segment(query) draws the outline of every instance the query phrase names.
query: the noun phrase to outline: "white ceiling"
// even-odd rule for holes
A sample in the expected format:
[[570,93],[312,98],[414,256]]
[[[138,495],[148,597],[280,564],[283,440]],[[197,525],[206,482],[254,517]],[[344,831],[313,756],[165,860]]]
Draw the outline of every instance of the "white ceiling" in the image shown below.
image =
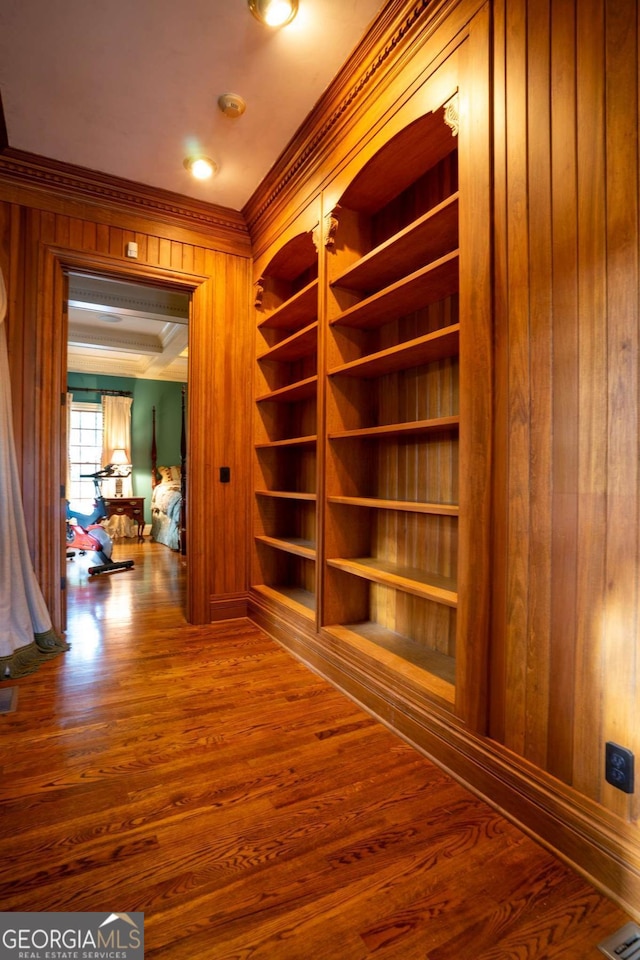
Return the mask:
[[[0,0],[0,89],[9,147],[238,210],[241,210],[387,2],[383,0],[300,0],[299,13],[291,25],[274,31],[263,26],[250,14],[246,0]],[[83,298],[71,295],[69,369],[79,372],[186,381],[187,326],[158,317],[158,302],[145,302],[142,307],[108,302],[109,281],[100,295],[94,290],[81,307],[73,304]],[[218,176],[204,184],[193,180],[183,166],[184,158],[198,150],[210,156],[219,164]],[[230,120],[216,105],[220,94],[237,93],[247,102],[245,114]],[[120,318],[116,324],[100,319],[111,312]]]
[[[0,0],[0,87],[10,147],[240,210],[244,205],[387,2],[381,0],[300,0],[298,16],[291,24],[276,31],[265,27],[251,15],[246,0]],[[193,180],[183,166],[184,158],[199,149],[220,164],[218,176],[203,184]],[[247,102],[246,113],[237,119],[228,119],[217,107],[219,95],[237,93]]]
[[72,274],[69,279],[69,328],[67,368],[73,372],[140,379],[187,381],[189,295],[152,287]]

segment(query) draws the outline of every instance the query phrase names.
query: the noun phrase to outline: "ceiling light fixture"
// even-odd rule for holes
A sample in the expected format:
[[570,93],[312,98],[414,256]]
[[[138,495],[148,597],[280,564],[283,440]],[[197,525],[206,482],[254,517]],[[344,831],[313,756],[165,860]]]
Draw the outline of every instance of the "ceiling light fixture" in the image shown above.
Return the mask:
[[204,180],[211,178],[217,171],[218,167],[216,163],[208,157],[202,156],[197,156],[184,159],[184,166],[190,172],[195,179]]
[[264,24],[268,26],[275,27],[283,26],[291,22],[294,18],[298,10],[298,0],[248,0],[250,10],[255,17]]

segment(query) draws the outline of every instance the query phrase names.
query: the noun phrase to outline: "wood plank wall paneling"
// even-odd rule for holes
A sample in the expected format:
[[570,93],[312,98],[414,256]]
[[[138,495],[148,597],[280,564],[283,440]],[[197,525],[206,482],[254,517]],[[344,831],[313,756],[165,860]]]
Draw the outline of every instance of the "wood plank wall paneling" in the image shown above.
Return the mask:
[[[530,128],[536,133],[527,140],[527,162],[532,174],[529,184],[529,267],[536,294],[530,303],[531,325],[537,332],[530,360],[532,382],[551,382],[551,312],[552,295],[551,252],[551,172],[547,162],[550,152],[551,133],[548,116],[549,88],[549,0],[539,0],[529,15],[529,46],[531,51],[527,83],[527,108]],[[528,570],[529,584],[534,586],[539,599],[531,612],[529,630],[537,639],[539,646],[537,657],[541,668],[537,685],[528,691],[523,729],[530,759],[545,768],[547,759],[547,740],[544,731],[539,730],[536,719],[539,715],[548,713],[551,693],[548,677],[551,652],[547,628],[550,613],[551,595],[550,556],[546,560],[530,566]],[[531,521],[541,542],[551,544],[551,457],[550,428],[552,417],[552,398],[548,392],[535,397],[536,415],[531,437],[533,454],[530,460],[530,499]]]
[[[608,336],[606,341],[608,372],[608,411],[606,459],[607,463],[606,580],[602,598],[604,640],[603,673],[610,680],[603,690],[602,739],[612,739],[633,748],[636,754],[640,748],[640,725],[638,721],[638,676],[640,669],[638,645],[638,549],[639,545],[638,428],[638,345],[638,8],[636,2],[605,3],[605,58],[607,81],[605,97],[606,194],[606,251]],[[639,813],[637,791],[633,801],[607,787],[604,799],[621,814],[628,812],[636,819]]]
[[[18,284],[14,275],[18,258],[14,247],[20,232],[17,225],[20,215],[20,208],[11,204],[0,204],[0,263],[5,281],[8,302],[7,311],[8,316],[17,314]],[[13,406],[13,418],[17,461],[19,473],[22,474],[22,446],[24,406],[21,402]],[[11,326],[7,319],[6,328],[8,357],[22,356],[22,326],[15,324]],[[13,384],[16,395],[22,397],[24,392],[22,366],[15,364],[13,370]]]
[[[607,405],[603,400],[607,394],[607,350],[606,271],[601,268],[603,251],[606,245],[605,141],[603,135],[605,112],[605,49],[602,40],[605,34],[605,10],[601,0],[589,0],[580,8],[576,26],[578,53],[577,70],[577,154],[581,161],[578,167],[578,246],[579,250],[578,295],[580,310],[579,408],[580,412],[579,474],[581,479],[579,508],[582,521],[578,551],[577,641],[576,652],[576,700],[585,703],[599,703],[603,675],[602,647],[598,638],[603,625],[589,617],[591,595],[603,596],[605,591],[605,551],[592,546],[606,543],[606,459],[596,438],[607,436]],[[573,783],[581,793],[593,793],[593,786],[602,780],[602,753],[592,747],[603,739],[600,710],[586,711],[574,728],[574,760]]]
[[[554,5],[551,10],[550,35],[551,79],[551,191],[552,295],[553,312],[551,382],[552,424],[551,454],[553,467],[551,518],[551,587],[549,671],[549,714],[555,719],[548,727],[548,770],[569,783],[572,775],[572,732],[574,720],[573,692],[576,639],[576,591],[578,519],[577,502],[580,481],[577,468],[578,411],[577,402],[578,370],[577,235],[575,40],[575,11],[572,4]],[[534,139],[536,131],[530,126],[527,136]],[[536,395],[533,378],[531,384],[533,405]],[[532,330],[532,341],[537,340],[537,331]]]
[[[493,515],[491,560],[490,737],[485,746],[503,760],[510,793],[506,799],[495,782],[486,786],[488,796],[501,803],[624,899],[637,888],[640,844],[637,829],[637,802],[604,783],[604,741],[612,738],[639,752],[637,714],[638,652],[638,438],[637,130],[638,126],[637,3],[600,0],[492,0],[490,7],[493,35],[491,108],[493,237],[494,383]],[[436,708],[407,698],[402,708],[365,668],[358,695],[371,700],[400,731],[419,715],[422,726],[410,735],[463,776],[466,745],[447,754],[438,735],[430,738]],[[281,224],[357,150],[372,149],[365,133],[355,146],[358,117],[330,155],[330,174],[317,158],[309,176],[283,178]],[[308,661],[348,688],[362,664],[351,659],[339,664],[337,647],[320,652],[312,637],[292,638],[286,620],[269,626]],[[330,570],[323,586],[328,624],[339,618],[332,597],[344,590],[343,574]],[[257,249],[273,239],[279,214],[272,211],[251,221]],[[354,395],[350,386],[329,394],[347,429]],[[349,465],[327,461],[329,487],[339,470],[357,476],[360,466],[354,456]],[[538,810],[554,811],[561,796],[566,805],[551,829],[538,819]],[[330,555],[345,555],[342,530],[327,533]],[[422,59],[409,55],[401,81],[408,89]],[[468,780],[481,785],[485,768],[476,744],[468,750],[479,761]],[[381,85],[375,108],[394,116],[388,90]],[[359,352],[344,336],[337,344],[345,362]],[[462,2],[448,9],[447,27],[469,7]],[[381,619],[387,602],[384,589],[375,588]],[[360,618],[365,605],[354,600],[352,620]],[[327,209],[339,197],[327,189]],[[333,506],[328,516],[342,516],[342,508]],[[353,520],[344,512],[354,542]]]
[[[638,877],[637,802],[604,782],[604,742],[610,738],[640,754],[638,707],[639,416],[638,243],[638,5],[633,0],[495,0],[490,5],[493,34],[492,90],[495,421],[493,461],[492,615],[489,740],[466,751],[453,749],[457,730],[436,713],[438,736],[389,698],[397,727],[440,754],[439,759],[547,837],[624,899],[617,872],[620,865]],[[154,224],[150,213],[91,207],[84,193],[76,205],[58,197],[38,205],[35,190],[0,183],[0,260],[9,282],[9,340],[13,390],[22,401],[14,412],[30,544],[49,592],[54,588],[47,562],[52,518],[42,514],[49,475],[41,451],[46,413],[41,396],[43,376],[53,377],[57,345],[50,329],[39,329],[45,317],[39,271],[41,244],[53,244],[123,263],[123,244],[134,238],[148,270],[182,271],[207,278],[193,298],[196,321],[191,347],[190,422],[199,456],[190,463],[199,514],[219,527],[203,526],[191,544],[190,602],[200,621],[208,620],[215,598],[229,611],[247,584],[248,502],[241,475],[248,476],[249,389],[246,358],[251,356],[249,253],[226,231],[222,245],[207,245],[197,227]],[[306,173],[297,166],[270,209],[267,195],[250,204],[256,249],[262,252],[334,174],[360,144],[363,119],[348,119],[361,108],[351,99],[323,150],[316,150]],[[402,29],[402,74],[393,68],[393,97],[417,82],[430,41],[410,55],[411,29]],[[366,94],[376,125],[392,110],[390,87],[373,81]],[[309,636],[293,638],[312,664],[342,683],[337,660],[323,663]],[[453,38],[478,5],[446,3]],[[322,590],[338,592],[344,575],[333,570]],[[216,482],[220,465],[232,466],[232,485]],[[275,633],[291,626],[269,613]],[[390,43],[376,71],[393,55]],[[590,840],[576,853],[575,837]],[[385,710],[374,689],[371,702]],[[354,620],[362,606],[354,597]]]
[[[214,317],[224,318],[224,328],[214,335],[215,342],[225,342],[225,349],[214,349],[214,381],[217,385],[213,402],[213,422],[220,425],[216,439],[214,468],[209,480],[212,497],[213,513],[219,524],[214,534],[220,541],[212,578],[212,594],[228,595],[243,589],[248,582],[247,545],[249,541],[248,513],[249,495],[249,462],[251,447],[251,377],[247,368],[252,353],[253,335],[249,305],[251,274],[249,261],[217,253],[211,275],[219,279],[214,285]],[[219,482],[220,466],[230,466],[231,483]],[[237,490],[241,486],[243,513],[238,515]],[[238,527],[243,531],[243,540],[238,540]],[[229,302],[237,305],[230,313],[228,306]]]
[[501,0],[494,4],[495,293],[496,351],[495,570],[491,734],[499,742],[629,822],[638,817],[637,801],[604,782],[604,742],[611,739],[639,752],[640,730],[637,722],[639,494],[638,449],[638,11],[636,2],[611,3],[606,0]]
[[[194,230],[192,244],[183,225],[178,230],[181,240],[167,238],[164,223],[157,236],[131,227],[132,214],[122,215],[120,225],[116,212],[92,211],[92,220],[75,216],[75,204],[57,198],[50,209],[34,206],[32,197],[20,188],[0,182],[0,260],[7,283],[10,307],[7,322],[10,368],[15,402],[14,421],[28,538],[35,569],[56,628],[64,628],[64,600],[60,588],[63,568],[61,506],[57,494],[62,478],[62,409],[59,402],[66,375],[66,345],[62,334],[62,306],[65,297],[64,264],[86,262],[107,273],[154,282],[171,282],[192,290],[194,319],[190,328],[190,403],[194,412],[190,419],[190,458],[193,471],[189,494],[193,516],[205,519],[195,524],[190,542],[189,609],[194,622],[209,622],[215,597],[223,595],[226,610],[232,597],[235,616],[245,600],[247,585],[246,568],[248,451],[245,426],[249,416],[249,387],[245,368],[250,342],[249,307],[250,263],[245,239],[238,242],[240,256],[228,253],[228,238],[224,241],[225,253],[202,244],[202,235]],[[232,465],[232,483],[212,487],[214,466]],[[134,265],[124,255],[126,242],[136,239],[140,254]],[[217,535],[211,532],[217,521]]]
[[489,678],[488,730],[497,741],[504,743],[506,718],[505,693],[506,660],[505,621],[509,592],[507,553],[509,495],[508,491],[509,423],[508,367],[509,349],[509,332],[505,317],[508,310],[507,291],[508,261],[506,221],[507,217],[506,164],[507,153],[506,92],[506,13],[503,3],[497,3],[492,12],[493,38],[493,204],[495,227],[493,234],[494,338],[494,434],[492,472],[492,510],[493,514],[491,603],[493,607]]
[[505,108],[505,171],[507,208],[505,228],[508,281],[506,292],[508,316],[507,396],[508,410],[508,445],[507,466],[509,482],[507,494],[508,524],[505,545],[509,561],[507,567],[507,607],[505,611],[505,674],[494,687],[505,694],[505,736],[507,745],[517,753],[525,749],[528,614],[526,598],[529,579],[528,554],[522,549],[530,523],[530,390],[528,368],[529,333],[528,292],[526,283],[515,284],[510,281],[513,273],[526,278],[528,257],[527,205],[526,118],[526,15],[525,0],[507,4],[505,64],[506,103]]

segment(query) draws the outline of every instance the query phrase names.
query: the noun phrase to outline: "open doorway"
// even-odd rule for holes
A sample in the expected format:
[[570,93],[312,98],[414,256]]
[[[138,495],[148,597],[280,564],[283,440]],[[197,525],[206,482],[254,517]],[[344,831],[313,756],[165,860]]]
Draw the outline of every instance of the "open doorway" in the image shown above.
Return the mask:
[[[176,582],[181,584],[181,606],[185,607],[186,561],[186,474],[187,420],[185,415],[188,375],[188,325],[191,293],[165,286],[137,283],[124,278],[68,272],[67,402],[68,468],[66,482],[69,497],[79,510],[92,507],[95,483],[86,476],[98,472],[107,463],[116,464],[112,474],[101,482],[105,519],[100,522],[109,535],[114,561],[130,554],[149,561],[139,548],[153,542],[156,559],[159,550],[169,552],[160,559],[165,573],[175,564]],[[74,602],[74,588],[87,585],[92,562],[73,557],[73,573],[67,577],[69,604]]]

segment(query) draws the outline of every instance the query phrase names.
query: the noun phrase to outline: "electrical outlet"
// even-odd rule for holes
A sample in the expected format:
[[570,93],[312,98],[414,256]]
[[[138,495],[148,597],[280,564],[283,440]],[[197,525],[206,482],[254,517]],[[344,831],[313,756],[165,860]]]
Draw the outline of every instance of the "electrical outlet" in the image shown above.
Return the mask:
[[629,922],[614,934],[607,938],[598,945],[598,949],[607,957],[613,960],[636,960],[640,955],[640,926],[632,922]]
[[628,749],[608,741],[605,745],[605,777],[607,782],[626,793],[630,794],[634,792],[634,754]]

